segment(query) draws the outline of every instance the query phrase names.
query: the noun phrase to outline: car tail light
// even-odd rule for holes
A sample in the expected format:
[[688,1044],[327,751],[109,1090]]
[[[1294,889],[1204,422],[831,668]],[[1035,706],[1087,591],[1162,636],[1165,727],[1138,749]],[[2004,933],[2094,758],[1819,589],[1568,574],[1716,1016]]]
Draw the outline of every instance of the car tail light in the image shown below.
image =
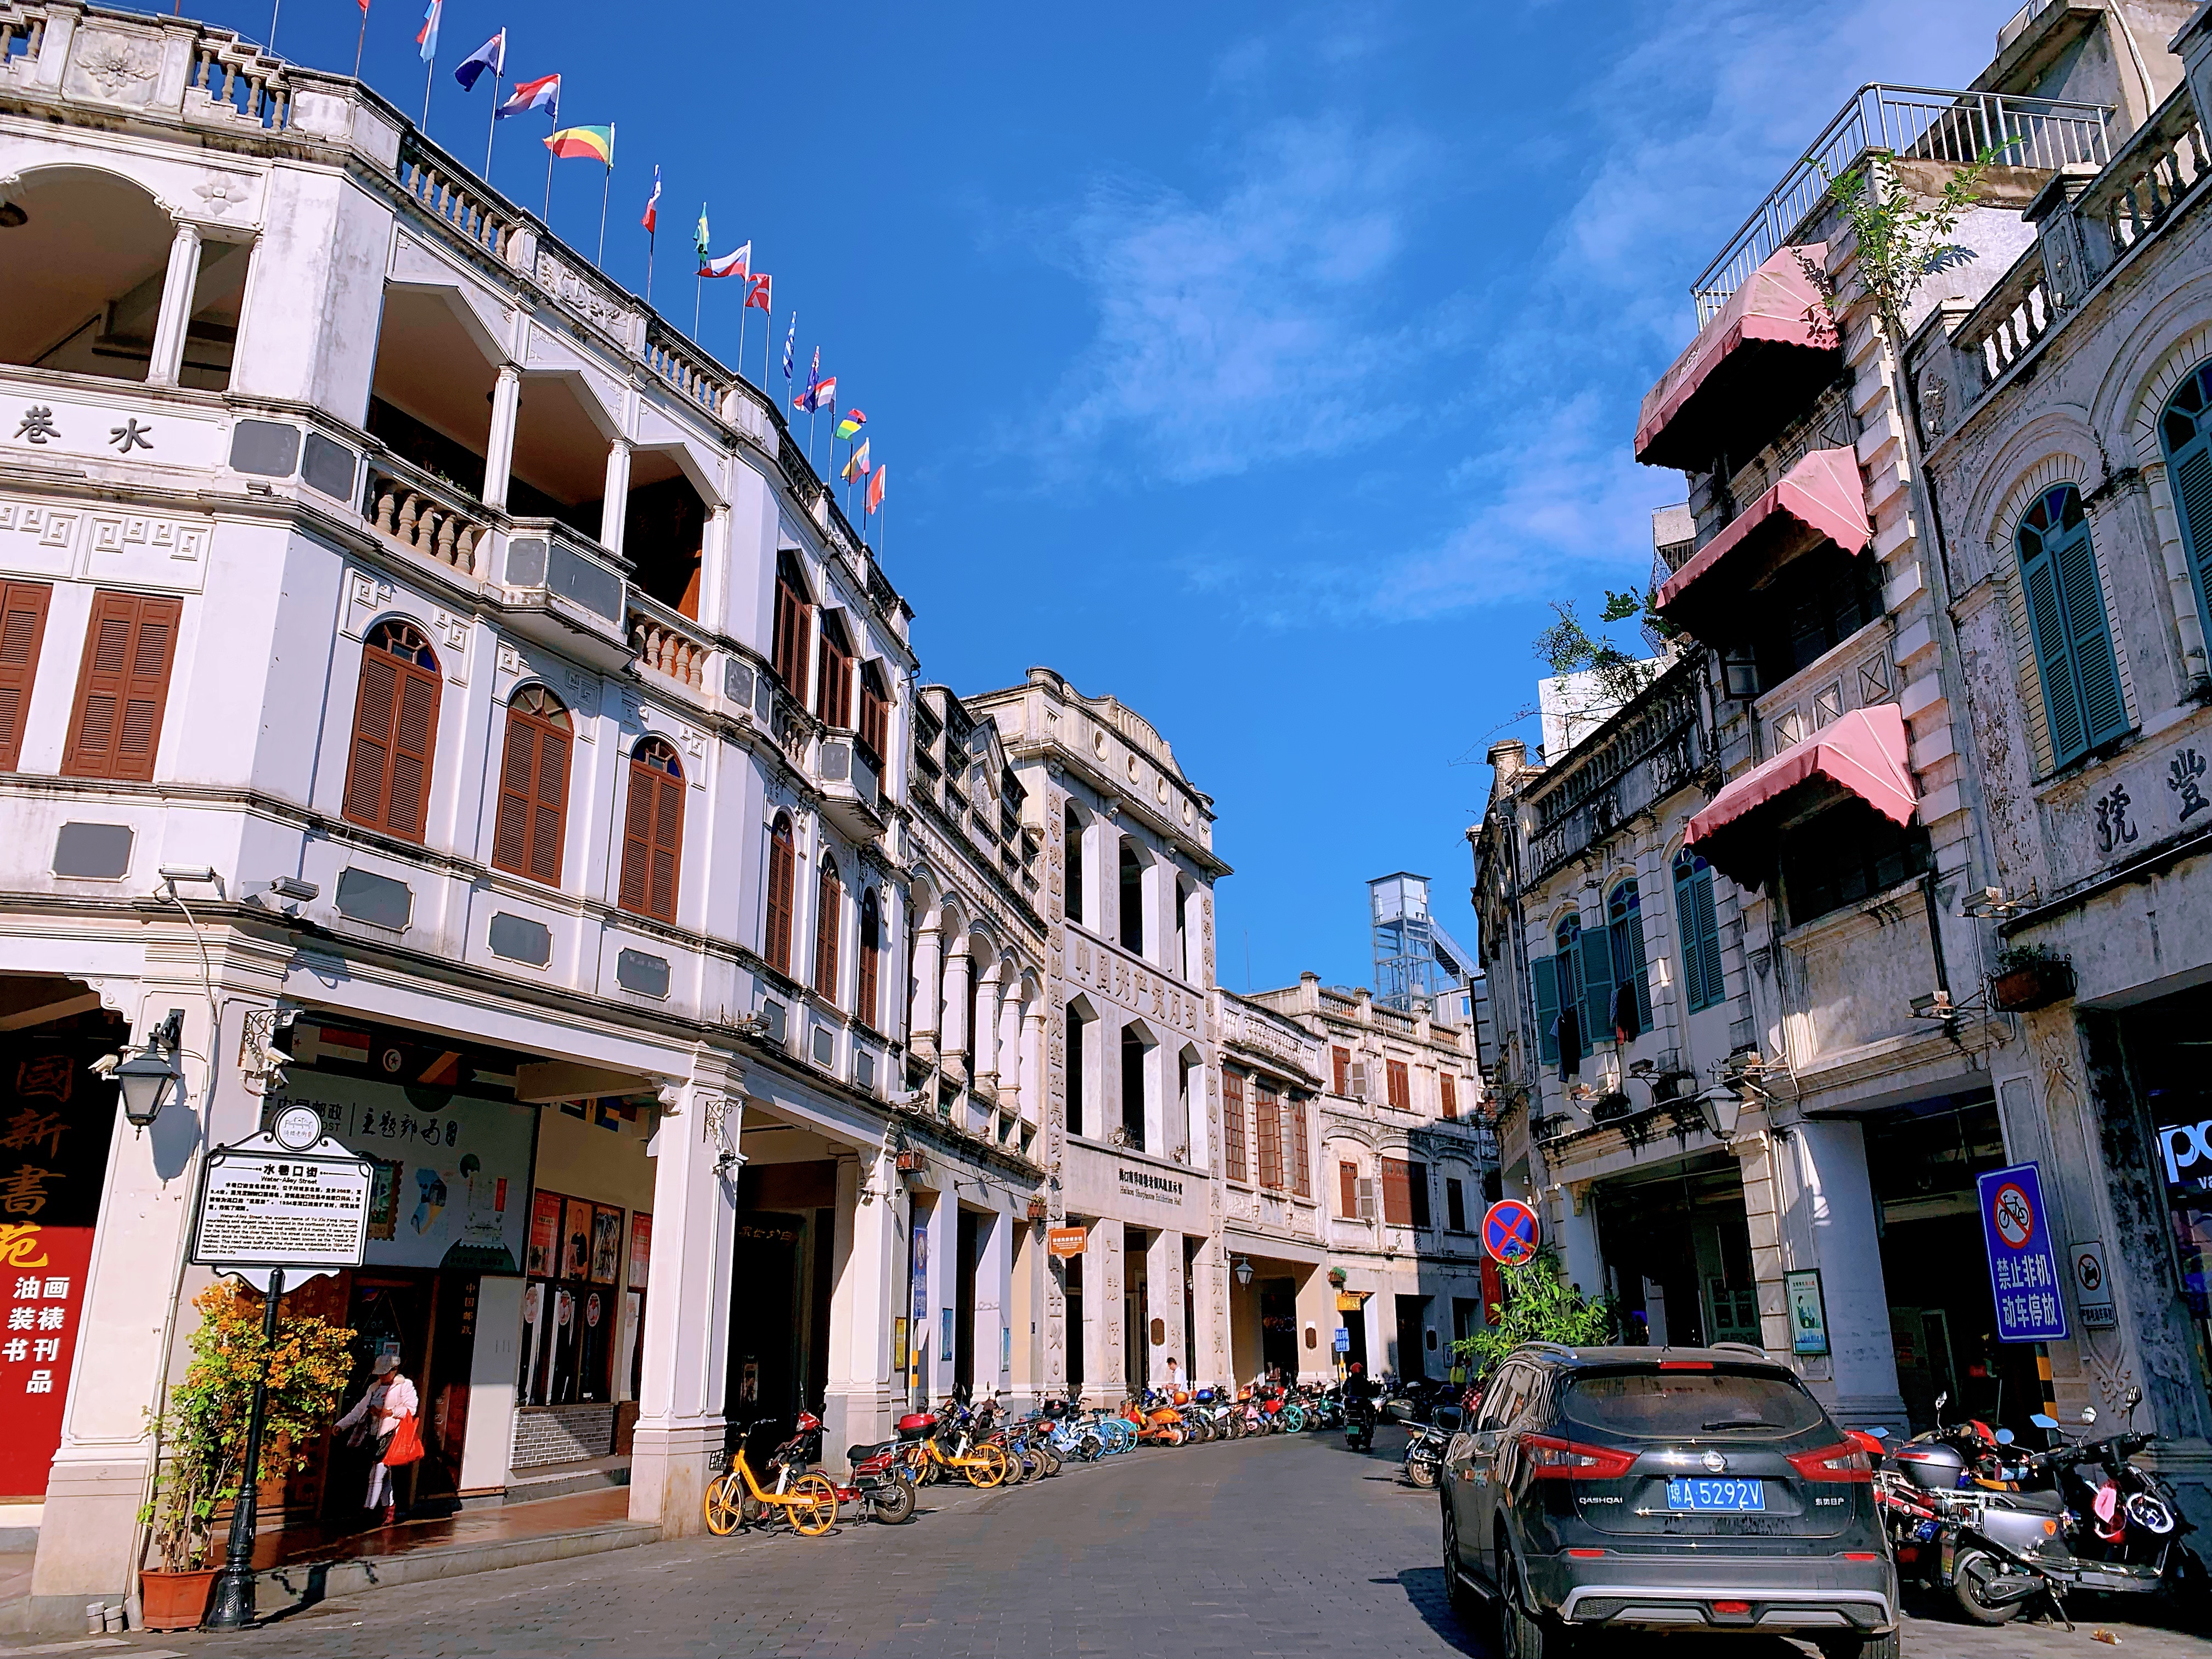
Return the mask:
[[1635,1454],[1620,1449],[1587,1445],[1553,1437],[1530,1434],[1521,1437],[1520,1443],[1528,1459],[1534,1479],[1613,1480],[1626,1475],[1635,1462]]
[[1875,1553],[1844,1553],[1843,1559],[1848,1561],[1859,1562],[1868,1562],[1878,1560],[1880,1556]]
[[1662,1370],[1698,1370],[1709,1371],[1715,1369],[1713,1362],[1679,1360],[1661,1361],[1658,1368]]
[[1565,1553],[1571,1559],[1602,1559],[1606,1553],[1603,1549],[1570,1549]]
[[1834,1481],[1871,1484],[1873,1478],[1872,1461],[1866,1451],[1850,1441],[1813,1450],[1787,1455],[1787,1460],[1802,1479],[1815,1481]]

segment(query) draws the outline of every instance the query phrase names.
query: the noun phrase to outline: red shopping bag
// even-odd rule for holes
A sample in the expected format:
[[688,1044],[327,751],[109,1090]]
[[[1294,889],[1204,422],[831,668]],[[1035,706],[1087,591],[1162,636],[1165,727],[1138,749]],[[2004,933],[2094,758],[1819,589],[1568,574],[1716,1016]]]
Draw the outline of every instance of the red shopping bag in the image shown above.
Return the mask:
[[400,1419],[392,1435],[390,1443],[381,1461],[386,1467],[397,1468],[407,1466],[422,1459],[425,1452],[416,1415],[410,1412]]

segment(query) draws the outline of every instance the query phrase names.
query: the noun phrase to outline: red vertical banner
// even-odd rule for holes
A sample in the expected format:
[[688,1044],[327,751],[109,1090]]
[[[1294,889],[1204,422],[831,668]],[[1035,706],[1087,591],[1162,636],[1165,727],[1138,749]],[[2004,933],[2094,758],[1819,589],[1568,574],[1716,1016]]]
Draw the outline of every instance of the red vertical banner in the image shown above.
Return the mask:
[[1497,1263],[1486,1254],[1480,1261],[1481,1289],[1485,1324],[1497,1324],[1504,1299],[1504,1282]]
[[86,1284],[115,1108],[115,1089],[88,1071],[89,1060],[115,1048],[114,1040],[51,1028],[0,1038],[0,1498],[42,1498],[60,1436],[64,1403],[79,1342]]

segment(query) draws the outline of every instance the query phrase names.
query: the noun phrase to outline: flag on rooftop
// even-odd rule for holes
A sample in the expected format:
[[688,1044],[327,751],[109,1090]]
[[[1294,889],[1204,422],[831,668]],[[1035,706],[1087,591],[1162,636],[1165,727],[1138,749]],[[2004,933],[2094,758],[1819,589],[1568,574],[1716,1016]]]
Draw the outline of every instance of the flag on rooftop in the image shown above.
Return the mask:
[[835,377],[818,378],[818,369],[811,376],[808,387],[794,402],[794,406],[817,414],[824,407],[834,407],[836,381]]
[[782,369],[787,382],[793,378],[793,370],[795,343],[796,314],[794,310],[791,316],[782,354]]
[[772,277],[769,273],[750,273],[744,305],[746,308],[757,307],[772,313]]
[[872,516],[880,507],[884,499],[887,466],[878,466],[871,478],[866,495],[866,513]]
[[429,0],[424,16],[423,25],[416,38],[421,59],[428,63],[434,59],[437,52],[439,27],[441,22],[443,0]]
[[869,441],[863,440],[853,452],[842,470],[842,477],[848,484],[869,475],[871,470]]
[[710,237],[706,204],[702,202],[702,210],[695,232],[695,246],[701,262],[704,264],[709,256]]
[[855,408],[849,410],[837,423],[835,433],[838,438],[849,441],[860,428],[866,425],[867,418],[863,411]]
[[495,81],[503,74],[506,35],[503,28],[456,67],[454,73],[456,81],[465,89],[471,89],[486,70],[491,70]]
[[749,241],[730,253],[720,258],[702,258],[699,276],[708,277],[749,277],[750,272],[750,245]]
[[611,169],[614,142],[614,126],[611,124],[605,125],[585,125],[560,130],[541,141],[557,157],[562,159],[596,159]]
[[508,97],[496,110],[497,118],[506,118],[543,108],[556,120],[561,78],[557,73],[533,80],[518,82]]
[[655,234],[657,228],[657,204],[660,197],[662,188],[660,169],[657,163],[654,168],[653,187],[641,221],[642,227],[647,229],[649,235]]

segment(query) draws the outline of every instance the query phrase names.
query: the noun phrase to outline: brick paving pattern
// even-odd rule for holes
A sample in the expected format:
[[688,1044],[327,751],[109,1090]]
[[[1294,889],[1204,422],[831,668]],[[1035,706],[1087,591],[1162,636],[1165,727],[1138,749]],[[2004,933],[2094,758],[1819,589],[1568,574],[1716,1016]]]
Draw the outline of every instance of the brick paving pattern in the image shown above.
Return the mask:
[[[899,1528],[848,1524],[819,1540],[777,1535],[702,1538],[356,1595],[244,1635],[134,1637],[116,1659],[141,1646],[190,1654],[368,1659],[374,1656],[778,1656],[780,1659],[1234,1659],[1328,1655],[1330,1659],[1490,1659],[1491,1647],[1461,1627],[1444,1604],[1436,1498],[1399,1484],[1391,1436],[1374,1457],[1354,1456],[1330,1435],[1137,1453],[1035,1486],[994,1492],[927,1487],[918,1519]],[[2086,1614],[2074,1633],[2047,1626],[1977,1629],[1935,1618],[1914,1620],[1905,1636],[1908,1659],[2035,1659],[2069,1653],[2087,1659],[2209,1659],[2212,1641]],[[1620,1638],[1595,1651],[1667,1659],[1804,1659],[1808,1650],[1771,1638]],[[2100,1624],[2122,1638],[2118,1649],[2091,1639]]]

